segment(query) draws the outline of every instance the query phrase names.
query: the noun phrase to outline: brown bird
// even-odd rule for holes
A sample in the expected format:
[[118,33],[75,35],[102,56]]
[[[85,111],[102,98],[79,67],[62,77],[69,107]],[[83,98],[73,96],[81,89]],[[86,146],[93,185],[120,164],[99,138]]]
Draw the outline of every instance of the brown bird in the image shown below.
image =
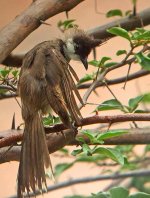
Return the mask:
[[65,37],[63,40],[59,39],[42,42],[36,46],[25,55],[22,66],[18,86],[22,104],[22,116],[25,123],[24,134],[20,159],[20,163],[18,173],[18,198],[24,197],[26,193],[28,197],[30,192],[36,193],[36,189],[43,193],[43,188],[47,189],[46,178],[46,174],[51,173],[52,169],[51,162],[49,156],[44,129],[42,122],[42,114],[46,114],[50,108],[58,115],[66,127],[74,130],[74,123],[80,126],[82,117],[78,108],[74,95],[74,93],[82,104],[82,100],[74,82],[73,77],[78,80],[76,73],[69,64],[70,59],[81,60],[87,70],[88,67],[87,58],[92,48],[98,46],[101,42],[90,37],[83,31],[78,29],[70,29],[65,33]]

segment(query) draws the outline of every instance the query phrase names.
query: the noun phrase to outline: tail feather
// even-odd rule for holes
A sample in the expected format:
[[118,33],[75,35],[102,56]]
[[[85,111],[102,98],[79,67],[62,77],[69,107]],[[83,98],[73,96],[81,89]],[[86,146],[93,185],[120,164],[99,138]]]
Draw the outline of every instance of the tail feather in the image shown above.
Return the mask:
[[26,192],[29,196],[30,191],[34,191],[32,192],[35,193],[37,189],[38,190],[43,193],[43,190],[47,189],[46,178],[46,172],[48,171],[52,171],[52,167],[49,155],[45,137],[44,128],[39,114],[37,112],[29,121],[29,119],[25,121],[24,138],[21,153],[20,163],[19,167],[18,176],[18,198],[22,198]]

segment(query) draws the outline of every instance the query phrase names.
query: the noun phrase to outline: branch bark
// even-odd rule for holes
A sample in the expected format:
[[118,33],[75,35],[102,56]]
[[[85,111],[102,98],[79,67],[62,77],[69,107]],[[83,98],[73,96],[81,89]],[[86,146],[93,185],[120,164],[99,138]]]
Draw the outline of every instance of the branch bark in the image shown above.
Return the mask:
[[33,31],[41,25],[41,20],[44,21],[50,17],[51,17],[57,14],[65,11],[69,11],[83,1],[84,0],[38,0],[34,2],[27,8],[27,9],[18,16],[11,22],[0,31],[0,63],[2,63],[15,47],[16,47]]
[[[68,0],[62,9],[61,7],[57,10],[52,4],[52,8],[48,10],[52,3],[50,2],[47,9],[44,11],[48,11],[48,13],[45,13],[47,17],[39,18],[40,12],[37,18],[32,12],[34,12],[31,7],[31,17],[29,14],[30,19],[26,13],[23,13],[23,17],[21,14],[20,17],[22,17],[26,22],[26,17],[30,22],[30,27],[28,24],[24,29],[23,27],[23,23],[22,25],[16,21],[16,18],[13,23],[19,24],[18,29],[22,27],[23,33],[23,34],[19,35],[19,38],[22,39],[21,41],[15,41],[19,43],[14,46],[12,46],[12,49],[7,53],[4,58],[1,59],[1,51],[2,53],[4,49],[3,47],[2,51],[0,47],[0,62],[1,62],[5,65],[9,66],[20,67],[22,62],[22,58],[25,56],[22,54],[14,55],[10,53],[23,39],[40,25],[41,24],[39,24],[35,28],[36,25],[32,19],[32,17],[38,19],[39,19],[38,23],[40,22],[40,19],[42,20],[47,19],[47,18],[59,13],[60,12],[71,9],[81,2],[81,1],[70,0],[70,7],[72,8],[68,8],[68,4],[69,0]],[[150,24],[150,8],[148,8],[139,13],[136,17],[126,17],[119,20],[116,20],[110,23],[91,29],[87,31],[88,34],[94,36],[95,38],[102,39],[106,39],[109,37],[113,37],[116,35],[109,34],[106,30],[109,28],[120,25],[121,27],[126,29],[127,30],[133,30],[137,27],[141,27],[143,22],[144,27],[145,26]],[[0,45],[3,40],[3,37],[8,34],[7,29],[9,30],[9,25],[4,28],[6,29],[3,35],[2,36],[0,31],[1,38],[0,39]],[[16,30],[13,37],[18,40],[18,31]],[[8,38],[10,37],[11,38],[13,33],[9,33]],[[41,1],[42,0],[37,0],[36,3]],[[30,7],[24,12],[27,12]],[[42,9],[44,9],[45,5],[44,5]],[[32,22],[34,26],[32,28]],[[46,4],[46,0],[45,0],[45,4]],[[52,10],[52,13],[50,13],[51,11]]]
[[[144,176],[149,177],[150,175],[150,170],[145,170],[141,169],[141,170],[132,171],[123,173],[118,173],[118,172],[114,174],[110,174],[97,176],[81,178],[77,179],[72,179],[68,181],[62,182],[48,187],[47,191],[49,192],[63,188],[64,188],[77,184],[84,184],[98,181],[109,180],[115,180],[131,177],[146,177]],[[15,195],[13,196],[9,197],[11,198],[17,198],[17,196]],[[38,191],[36,195],[39,195],[40,194]]]
[[[9,130],[0,133],[0,163],[2,163],[15,160],[19,161],[20,150],[20,146],[17,145],[17,141],[18,142],[22,141],[23,134],[23,130]],[[66,145],[76,145],[80,144],[75,139],[71,130],[64,130],[65,128],[62,124],[58,124],[53,127],[49,128],[45,128],[47,135],[47,142],[50,154],[60,149]],[[149,127],[144,129],[128,129],[129,133],[124,135],[106,140],[105,143],[106,145],[129,144],[149,144],[150,142],[150,131]],[[89,125],[99,123],[110,123],[126,121],[150,121],[150,115],[146,115],[142,114],[143,115],[136,114],[131,115],[133,114],[129,115],[107,116],[96,116],[85,118],[84,118],[82,122],[83,126],[85,125]],[[88,144],[89,140],[82,135],[84,134],[78,133],[79,138],[80,136],[84,137]],[[8,153],[7,151],[9,146],[13,146],[11,145],[15,145]],[[53,133],[55,132],[62,131],[62,129],[64,133]],[[4,157],[3,156],[4,153],[6,153]]]
[[137,14],[137,16],[127,17],[119,19],[121,20],[116,20],[110,23],[108,23],[104,25],[94,28],[91,29],[87,31],[89,35],[91,35],[95,37],[93,38],[101,39],[105,39],[109,37],[113,37],[116,35],[113,35],[107,32],[106,30],[112,27],[120,25],[119,26],[127,30],[133,30],[138,27],[146,26],[150,24],[150,8],[148,8]]
[[[111,80],[107,79],[105,82],[108,84],[106,85],[114,85],[119,84],[124,82],[133,80],[138,78],[143,77],[150,74],[150,71],[143,70],[139,70],[141,71],[138,71],[134,73],[129,75],[127,79],[127,76],[122,77],[114,79],[109,79]],[[79,90],[80,89],[86,89],[90,87],[91,85],[91,83],[86,83],[84,84],[80,84],[77,86]],[[105,86],[105,83],[103,82],[98,82],[96,88],[99,87]]]

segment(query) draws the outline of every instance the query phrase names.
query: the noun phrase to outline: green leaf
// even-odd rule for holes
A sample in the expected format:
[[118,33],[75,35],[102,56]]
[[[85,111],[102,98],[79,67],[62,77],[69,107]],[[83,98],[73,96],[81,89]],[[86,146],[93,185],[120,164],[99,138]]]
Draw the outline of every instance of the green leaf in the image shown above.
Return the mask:
[[73,23],[76,21],[73,19],[67,19],[69,20],[62,21],[60,20],[57,24],[57,25],[59,28],[63,28],[64,30],[75,27],[78,27],[78,25]]
[[10,73],[10,69],[5,69],[7,68],[3,69],[0,69],[0,75],[4,78]]
[[128,33],[125,29],[118,27],[114,27],[109,29],[106,31],[117,36],[120,36],[130,41],[130,37]]
[[99,140],[103,140],[115,137],[120,136],[124,134],[127,134],[129,132],[126,130],[110,130],[112,131],[108,131],[104,133],[98,135],[97,139]]
[[99,141],[96,137],[96,134],[91,133],[91,130],[83,130],[82,133],[87,137],[88,137],[89,140],[91,144],[97,144],[95,143],[99,144],[103,144],[104,142],[100,140]]
[[66,170],[73,166],[74,163],[60,163],[62,164],[57,164],[55,167],[54,175],[57,177],[61,175],[59,174],[61,174]]
[[120,152],[119,150],[113,148],[109,148],[99,147],[94,150],[96,151],[93,151],[93,154],[96,154],[94,153],[98,154],[98,153],[103,155],[109,158],[110,158],[115,161],[121,164],[122,165],[124,165],[124,158]]
[[65,148],[61,148],[59,151],[66,155],[70,154],[69,153],[69,150]]
[[84,77],[79,80],[78,84],[82,84],[83,83],[94,79],[95,75],[96,74],[86,74]]
[[7,92],[9,91],[6,89],[0,89],[0,94],[2,95],[6,93]]
[[108,17],[119,16],[123,16],[123,14],[121,10],[119,9],[113,9],[115,10],[111,10],[106,13],[106,17],[107,17],[110,18]]
[[127,51],[125,50],[118,50],[116,53],[117,56],[124,54],[127,54]]
[[82,133],[88,137],[90,141],[91,140],[92,142],[93,139],[93,137],[94,139],[96,135],[91,133],[91,130],[83,130]]
[[117,145],[115,148],[121,152],[125,153],[129,154],[128,153],[132,152],[132,150],[134,146],[132,145]]
[[122,106],[120,102],[119,101],[115,99],[113,99],[105,101],[96,108],[95,111],[99,111],[112,110],[118,109],[122,110]]
[[127,198],[150,198],[150,194],[149,194],[142,192],[138,192],[136,193],[131,195]]
[[90,61],[89,60],[88,64],[96,67],[99,67],[100,63],[100,61],[94,60]]
[[128,198],[129,192],[128,190],[122,187],[115,187],[109,190],[111,197],[112,198]]
[[81,149],[75,149],[77,150],[73,150],[71,153],[71,155],[75,156],[83,152],[83,150]]
[[82,143],[85,143],[85,141],[83,137],[76,137],[76,140]]
[[92,192],[93,198],[111,198],[109,193],[107,192],[100,192],[97,194],[93,194]]
[[147,111],[139,109],[138,109],[133,112],[135,113],[147,113]]
[[139,40],[150,40],[150,31],[146,30],[148,31],[144,31],[144,33],[137,35],[136,39]]
[[88,156],[84,154],[81,155],[80,154],[76,160],[76,162],[86,162],[93,163],[94,162],[95,163],[99,161],[104,159],[104,157],[98,154],[92,155],[93,156]]
[[110,63],[105,63],[104,66],[105,67],[107,68],[115,65],[119,63],[116,62],[108,62]]
[[144,96],[141,102],[144,103],[150,103],[150,93],[146,93],[145,95],[144,93]]
[[91,154],[92,156],[92,151],[88,144],[82,144],[82,147],[83,151],[85,154],[90,156]]
[[144,151],[145,153],[150,152],[150,144],[148,144],[147,146],[146,144]]
[[17,70],[13,70],[12,73],[13,76],[16,77],[19,75],[19,71]]
[[144,28],[136,28],[136,30],[142,34],[146,31]]
[[142,100],[144,96],[144,95],[140,96],[139,96],[135,98],[130,99],[128,103],[130,108],[130,112],[132,112],[137,108],[139,104]]
[[106,61],[111,60],[111,58],[109,57],[102,57],[102,59],[100,61],[100,65],[103,66]]
[[150,71],[150,57],[149,57],[145,55],[141,52],[140,52],[136,54],[135,55],[135,56],[138,62],[142,67],[144,69]]
[[60,123],[61,121],[59,117],[51,116],[53,115],[48,115],[47,117],[43,117],[43,121],[44,125],[48,126]]
[[87,63],[93,66],[98,67],[104,66],[104,63],[109,60],[111,60],[111,58],[109,57],[102,57],[101,60],[97,61],[97,60],[88,61],[90,62]]
[[125,16],[127,16],[131,15],[132,11],[133,10],[128,10],[125,12]]

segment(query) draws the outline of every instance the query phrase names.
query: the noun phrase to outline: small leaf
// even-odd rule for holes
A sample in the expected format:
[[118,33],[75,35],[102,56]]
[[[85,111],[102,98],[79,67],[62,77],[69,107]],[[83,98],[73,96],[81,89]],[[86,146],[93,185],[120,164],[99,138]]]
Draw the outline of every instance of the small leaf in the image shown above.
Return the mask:
[[146,144],[144,151],[145,153],[150,152],[150,144],[148,144],[147,146]]
[[83,137],[76,137],[76,140],[82,143],[85,143],[85,141]]
[[98,135],[97,139],[99,140],[103,140],[115,137],[120,136],[124,134],[127,134],[129,132],[126,130],[113,130],[106,132]]
[[135,55],[135,56],[138,62],[142,67],[144,69],[150,71],[150,57],[149,57],[145,55],[141,52],[140,52],[136,54]]
[[47,117],[43,117],[43,121],[44,125],[48,126],[60,123],[61,121],[59,117],[51,116],[53,115],[48,115]]
[[127,51],[125,50],[118,50],[116,53],[117,56],[124,54],[127,54]]
[[122,155],[117,149],[111,148],[110,148],[99,147],[94,150],[96,151],[93,151],[93,154],[97,153],[98,155],[98,153],[103,155],[109,158],[110,158],[115,161],[121,164],[122,165],[124,165],[124,157]]
[[79,155],[77,159],[76,158],[76,162],[89,162],[93,163],[94,161],[94,163],[104,159],[105,158],[100,155],[95,155],[97,154],[90,156],[88,156],[84,154],[83,155]]
[[145,95],[144,93],[144,96],[141,102],[144,103],[150,103],[150,93],[146,93]]
[[142,192],[138,192],[136,193],[131,195],[127,198],[150,198],[150,194],[149,194]]
[[135,113],[147,113],[147,111],[139,109],[138,109],[133,112]]
[[12,73],[13,76],[16,77],[18,76],[19,72],[18,70],[13,70]]
[[135,98],[130,99],[128,103],[130,108],[130,112],[132,112],[136,109],[143,98],[145,96],[141,95],[143,96],[139,96]]
[[102,59],[100,61],[100,65],[103,66],[106,61],[111,60],[111,58],[109,57],[102,57]]
[[84,77],[79,80],[78,84],[81,84],[88,81],[93,80],[95,75],[93,74],[86,74]]
[[95,138],[95,134],[92,134],[90,130],[83,130],[82,133],[89,138],[90,141],[93,142],[91,141]]
[[97,194],[93,194],[92,192],[93,198],[111,198],[109,193],[107,192],[100,192]]
[[106,31],[117,36],[120,36],[130,41],[130,37],[128,33],[125,29],[118,27],[114,27],[109,29]]
[[119,9],[113,9],[115,10],[111,10],[106,13],[106,17],[109,17],[107,18],[114,16],[123,16],[123,14],[121,10]]
[[119,109],[122,110],[122,106],[120,102],[119,101],[115,99],[113,99],[105,101],[97,107],[95,111],[98,111],[111,110]]
[[111,197],[112,198],[128,198],[129,192],[128,190],[122,187],[115,187],[109,190]]
[[90,61],[89,60],[88,64],[96,67],[99,67],[100,61],[94,60]]
[[142,34],[146,31],[144,28],[136,28],[136,30]]
[[119,63],[116,62],[108,62],[110,63],[105,63],[104,66],[105,67],[107,68],[115,65]]
[[60,174],[61,174],[66,170],[70,168],[72,166],[73,166],[74,163],[64,163],[60,164],[57,164],[55,167],[55,172],[54,172],[56,177],[60,176]]
[[0,76],[1,74],[4,79],[10,72],[10,69],[0,69]]
[[75,149],[77,150],[73,150],[71,153],[71,155],[75,156],[83,152],[83,150],[81,149]]
[[133,10],[128,10],[125,12],[125,16],[127,16],[131,15],[132,11]]
[[64,148],[61,148],[59,151],[66,155],[70,154],[69,153],[68,149]]
[[84,153],[87,155],[92,155],[92,152],[88,144],[82,144],[82,148]]

